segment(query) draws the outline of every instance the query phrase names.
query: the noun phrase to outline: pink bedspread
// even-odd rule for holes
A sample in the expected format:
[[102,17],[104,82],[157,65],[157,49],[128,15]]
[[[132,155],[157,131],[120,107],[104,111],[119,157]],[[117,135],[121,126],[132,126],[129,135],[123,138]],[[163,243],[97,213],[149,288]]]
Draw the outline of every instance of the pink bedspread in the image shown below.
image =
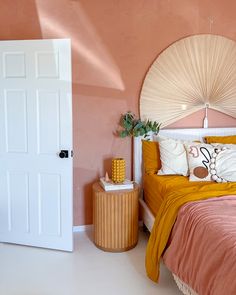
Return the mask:
[[180,210],[170,238],[168,246],[163,257],[164,262],[169,269],[200,295],[236,295],[236,196],[224,196],[203,201],[191,202],[183,206]]

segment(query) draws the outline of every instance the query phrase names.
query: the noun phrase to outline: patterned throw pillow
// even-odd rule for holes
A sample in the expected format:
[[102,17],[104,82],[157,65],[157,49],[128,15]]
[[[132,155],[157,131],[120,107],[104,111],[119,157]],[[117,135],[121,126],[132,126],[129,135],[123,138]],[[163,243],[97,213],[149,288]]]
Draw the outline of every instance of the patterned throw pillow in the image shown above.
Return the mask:
[[212,155],[215,151],[215,147],[209,144],[204,144],[193,143],[189,144],[185,144],[185,146],[187,153],[188,162],[190,175],[189,180],[192,181],[212,181],[210,170],[211,161]]
[[211,179],[219,183],[226,182],[235,182],[236,180],[236,150],[234,146],[233,148],[229,148],[229,145],[224,145],[216,147],[211,159],[210,169]]

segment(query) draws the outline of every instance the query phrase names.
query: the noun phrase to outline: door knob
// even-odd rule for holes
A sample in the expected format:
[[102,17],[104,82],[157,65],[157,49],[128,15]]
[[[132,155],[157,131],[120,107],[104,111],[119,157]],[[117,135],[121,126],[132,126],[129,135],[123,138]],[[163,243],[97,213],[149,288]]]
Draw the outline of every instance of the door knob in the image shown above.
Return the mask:
[[61,150],[59,154],[59,157],[62,158],[68,158],[69,156],[69,151],[67,150]]

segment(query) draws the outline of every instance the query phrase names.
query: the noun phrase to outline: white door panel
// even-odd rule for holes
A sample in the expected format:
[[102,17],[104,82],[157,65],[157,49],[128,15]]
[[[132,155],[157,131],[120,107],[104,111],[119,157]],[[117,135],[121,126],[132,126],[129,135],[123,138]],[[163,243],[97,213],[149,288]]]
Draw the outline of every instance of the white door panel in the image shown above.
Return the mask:
[[8,172],[7,175],[7,190],[9,210],[9,220],[8,229],[13,232],[20,233],[29,233],[30,228],[29,223],[29,177],[28,173],[24,172]]
[[[72,228],[73,213],[72,200],[72,160],[71,156],[72,144],[72,115],[71,72],[71,49],[69,40],[34,40],[30,41],[6,41],[0,42],[0,241],[72,251],[73,247]],[[60,150],[69,150],[69,158],[60,159],[59,154]]]
[[5,124],[6,146],[6,151],[9,153],[27,153],[28,151],[27,136],[28,138],[27,125],[27,120],[26,91],[24,90],[5,90],[4,95],[5,120]]

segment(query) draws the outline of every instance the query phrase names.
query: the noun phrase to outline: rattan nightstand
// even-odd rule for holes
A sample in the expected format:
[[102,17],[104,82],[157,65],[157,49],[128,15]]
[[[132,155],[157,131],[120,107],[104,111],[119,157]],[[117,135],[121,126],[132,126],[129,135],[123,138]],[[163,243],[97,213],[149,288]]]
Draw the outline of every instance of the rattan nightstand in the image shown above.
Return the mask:
[[126,251],[132,248],[137,244],[138,238],[138,209],[139,187],[136,183],[133,189],[112,191],[105,191],[98,182],[93,185],[93,211],[94,233],[94,241],[96,246],[104,251],[115,252],[119,252]]

